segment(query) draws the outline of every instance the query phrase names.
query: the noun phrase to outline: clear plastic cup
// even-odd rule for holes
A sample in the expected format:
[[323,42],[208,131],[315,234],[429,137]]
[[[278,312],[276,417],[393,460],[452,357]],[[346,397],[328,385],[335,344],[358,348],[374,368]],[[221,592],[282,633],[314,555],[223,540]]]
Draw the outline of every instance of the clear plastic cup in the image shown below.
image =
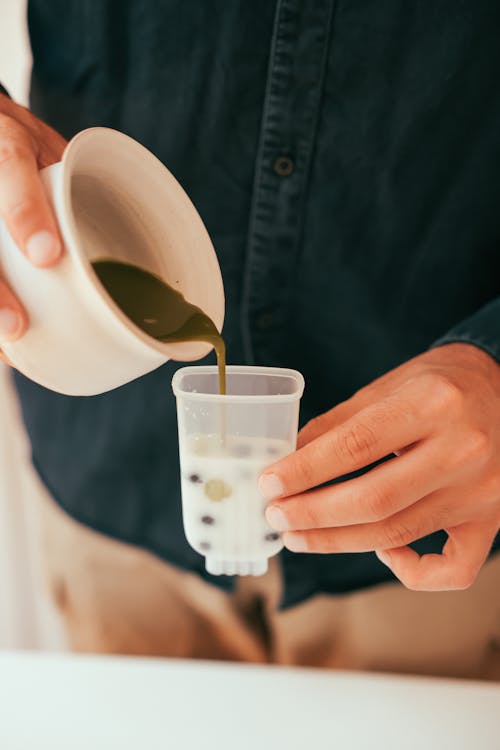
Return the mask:
[[175,373],[172,384],[177,401],[183,518],[187,540],[196,551],[205,556],[207,572],[216,575],[263,575],[268,567],[268,558],[278,553],[283,547],[280,535],[267,524],[264,514],[267,502],[258,490],[258,478],[266,467],[295,450],[296,444],[300,400],[304,387],[304,379],[298,371],[278,368],[227,366],[227,395],[218,394],[218,375],[216,366],[183,367]]

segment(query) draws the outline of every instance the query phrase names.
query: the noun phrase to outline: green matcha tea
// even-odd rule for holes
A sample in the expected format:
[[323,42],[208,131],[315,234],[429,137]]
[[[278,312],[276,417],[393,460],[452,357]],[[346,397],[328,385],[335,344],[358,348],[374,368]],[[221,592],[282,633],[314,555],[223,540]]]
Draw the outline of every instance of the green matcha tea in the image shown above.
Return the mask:
[[213,321],[198,307],[188,302],[181,293],[170,286],[157,276],[135,265],[111,259],[98,259],[91,263],[100,281],[109,294],[131,321],[151,337],[166,343],[201,341],[209,343],[214,347],[217,357],[219,380],[219,394],[226,394],[225,351],[225,344]]

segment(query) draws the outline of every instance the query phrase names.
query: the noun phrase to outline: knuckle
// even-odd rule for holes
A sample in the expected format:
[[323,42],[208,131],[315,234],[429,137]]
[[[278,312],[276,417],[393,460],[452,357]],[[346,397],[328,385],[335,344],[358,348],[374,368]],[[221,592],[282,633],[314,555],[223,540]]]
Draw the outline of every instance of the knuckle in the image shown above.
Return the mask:
[[312,530],[306,531],[307,543],[308,551],[322,553],[327,551],[331,551],[332,546],[325,537],[324,533]]
[[369,461],[377,441],[374,431],[366,425],[360,423],[347,430],[338,437],[338,443],[337,447],[340,454],[351,460],[356,460],[360,459]]
[[425,519],[425,521],[427,528],[422,530],[422,534],[419,535],[424,537],[430,528],[436,531],[444,529],[448,525],[450,518],[456,515],[457,507],[456,496],[451,497],[439,502],[435,502],[427,508]]
[[28,152],[27,147],[16,138],[7,138],[4,136],[0,141],[0,168],[8,164],[14,163],[25,160]]
[[8,220],[15,225],[24,225],[28,220],[32,219],[35,213],[39,212],[39,207],[35,201],[28,196],[12,205],[7,207],[6,212],[8,216]]
[[477,429],[467,431],[456,444],[443,461],[443,469],[450,471],[454,471],[458,469],[467,469],[477,464],[482,465],[490,459],[493,450],[491,436],[485,431]]
[[391,492],[386,488],[373,488],[367,495],[364,500],[364,504],[367,518],[374,520],[381,520],[385,518],[390,514],[393,503],[393,497]]
[[324,424],[326,428],[326,419],[324,413],[313,418],[307,422],[301,430],[299,434],[302,439],[306,438],[307,440],[311,440],[316,436],[321,434],[324,430]]
[[311,419],[306,425],[304,429],[311,429],[314,431],[318,430],[322,428],[323,424],[327,422],[327,414],[319,414]]
[[310,529],[320,528],[323,524],[321,522],[321,511],[314,502],[310,502],[306,499],[301,505],[300,510],[300,526]]
[[396,522],[386,523],[383,532],[383,540],[380,546],[387,549],[403,547],[417,538],[412,530],[400,521]]
[[445,375],[441,373],[433,373],[428,375],[428,391],[432,405],[439,412],[444,412],[455,411],[461,408],[463,401],[463,391],[458,385]]
[[294,485],[301,487],[309,488],[315,486],[314,475],[314,463],[307,458],[309,457],[297,455],[293,473]]
[[464,458],[470,461],[480,461],[488,459],[491,455],[492,451],[492,440],[490,434],[486,431],[477,428],[469,432],[469,433],[463,444],[462,449],[465,454]]

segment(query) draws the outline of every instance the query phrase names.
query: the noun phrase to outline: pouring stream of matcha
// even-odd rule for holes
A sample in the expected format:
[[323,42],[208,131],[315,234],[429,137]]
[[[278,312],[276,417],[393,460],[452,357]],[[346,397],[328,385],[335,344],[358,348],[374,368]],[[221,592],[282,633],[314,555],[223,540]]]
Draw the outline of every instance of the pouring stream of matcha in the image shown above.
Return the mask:
[[226,394],[225,351],[225,344],[213,321],[198,307],[188,302],[181,293],[170,286],[157,276],[135,265],[111,259],[98,259],[91,263],[100,281],[116,303],[135,325],[152,337],[166,343],[201,341],[209,343],[214,347],[217,357],[219,380],[219,394]]

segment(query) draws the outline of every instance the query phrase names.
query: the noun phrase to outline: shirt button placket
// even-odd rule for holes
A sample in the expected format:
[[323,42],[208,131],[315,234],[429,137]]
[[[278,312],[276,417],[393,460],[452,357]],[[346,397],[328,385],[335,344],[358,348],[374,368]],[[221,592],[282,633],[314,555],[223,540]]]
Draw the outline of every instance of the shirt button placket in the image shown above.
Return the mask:
[[[248,362],[258,361],[266,364],[278,364],[280,359],[279,351],[283,344],[289,307],[294,294],[295,265],[301,233],[302,210],[317,124],[330,24],[334,0],[278,0],[269,66],[266,98],[264,104],[259,147],[257,156],[249,230],[242,304],[242,333],[245,356]],[[294,77],[299,70],[313,83],[307,88],[298,85]]]

